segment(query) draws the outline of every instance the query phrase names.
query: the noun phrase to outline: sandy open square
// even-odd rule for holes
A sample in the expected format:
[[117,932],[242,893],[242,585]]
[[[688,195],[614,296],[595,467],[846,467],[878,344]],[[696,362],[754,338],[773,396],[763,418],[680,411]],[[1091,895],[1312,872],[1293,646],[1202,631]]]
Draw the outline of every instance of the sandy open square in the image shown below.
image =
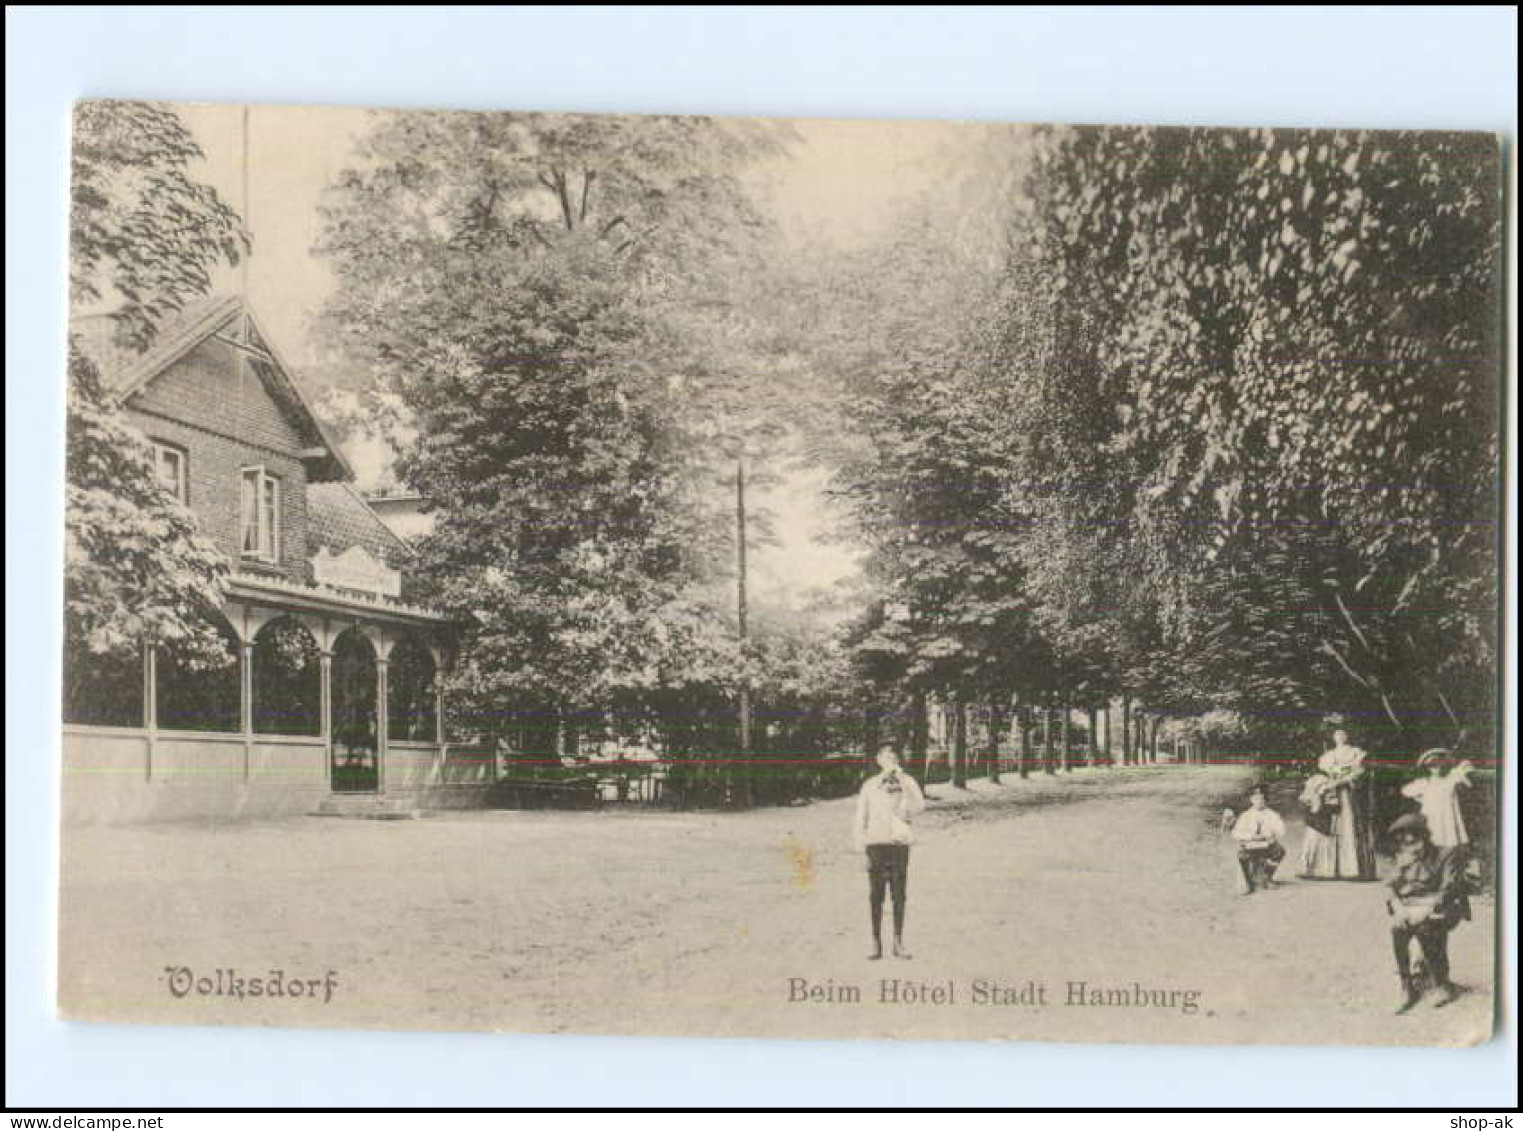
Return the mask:
[[[1228,845],[1216,828],[1223,803],[1239,799],[1248,772],[1231,768],[1161,767],[1091,770],[957,791],[936,785],[911,858],[907,961],[869,962],[864,866],[848,840],[849,801],[739,813],[481,811],[394,822],[294,818],[264,823],[72,829],[63,851],[61,1003],[67,1017],[179,1023],[816,1037],[924,1037],[1194,1043],[1476,1043],[1491,1034],[1492,902],[1484,898],[1450,940],[1456,981],[1472,989],[1450,1008],[1392,1016],[1397,997],[1380,884],[1295,882],[1245,898],[1234,891]],[[1068,1004],[1078,982],[1084,990],[1176,990],[1172,1007]],[[250,988],[276,971],[285,993],[273,998]]]

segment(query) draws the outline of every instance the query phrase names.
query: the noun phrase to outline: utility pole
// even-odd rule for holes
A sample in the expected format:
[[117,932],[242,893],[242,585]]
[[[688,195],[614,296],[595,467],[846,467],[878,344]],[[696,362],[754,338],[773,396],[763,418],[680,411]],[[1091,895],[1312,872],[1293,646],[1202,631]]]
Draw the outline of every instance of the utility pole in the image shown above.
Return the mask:
[[[252,218],[249,181],[250,161],[250,107],[245,103],[241,112],[241,190],[243,214],[242,218],[246,227],[252,232]],[[245,247],[242,259],[241,284],[245,302],[249,301],[249,269],[250,249]]]

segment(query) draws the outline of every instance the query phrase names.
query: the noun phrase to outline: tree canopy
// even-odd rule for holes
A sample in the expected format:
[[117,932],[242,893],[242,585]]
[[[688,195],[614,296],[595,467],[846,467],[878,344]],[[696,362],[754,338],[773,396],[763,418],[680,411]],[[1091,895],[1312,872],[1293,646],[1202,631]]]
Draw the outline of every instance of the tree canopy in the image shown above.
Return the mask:
[[[774,128],[698,119],[402,113],[380,117],[330,195],[322,243],[341,281],[329,318],[362,354],[417,434],[399,468],[438,507],[439,531],[423,550],[438,601],[478,619],[468,672],[483,710],[518,695],[532,712],[586,712],[633,695],[648,709],[675,694],[729,695],[750,685],[796,699],[804,670],[888,719],[896,696],[923,715],[925,695],[991,707],[1093,707],[1123,695],[1151,715],[1306,729],[1333,712],[1363,721],[1394,751],[1436,741],[1486,741],[1495,658],[1500,178],[1495,141],[1479,136],[1409,133],[977,127],[946,155],[947,178],[910,202],[876,242],[851,250],[783,242],[753,193],[748,171],[788,148]],[[823,657],[821,639],[766,633],[742,647],[712,585],[727,574],[734,536],[723,488],[752,462],[779,468],[787,451],[823,467],[867,557],[858,613]]]
[[198,533],[194,515],[160,486],[146,437],[129,425],[103,385],[97,348],[142,353],[166,319],[207,290],[217,262],[235,263],[249,241],[238,218],[212,188],[194,179],[189,168],[202,151],[172,109],[154,103],[80,102],[75,113],[71,195],[70,282],[75,314],[107,314],[113,329],[108,341],[72,333],[69,340],[65,581],[66,645],[74,652],[133,656],[146,640],[167,647],[189,663],[225,656],[225,642],[206,616],[219,608],[227,569],[224,556]]
[[[858,653],[880,672],[968,694],[1061,687],[1068,702],[1125,692],[1170,715],[1232,708],[1268,725],[1340,712],[1379,732],[1392,749],[1487,738],[1495,641],[1499,282],[1498,159],[1495,140],[1480,136],[1353,132],[1055,128],[986,137],[974,215],[996,217],[999,237],[959,247],[956,229],[970,206],[913,216],[851,271],[846,357],[830,361],[865,440],[837,462],[894,616],[857,637]],[[992,245],[1000,262],[991,272],[979,254]]]
[[748,124],[689,118],[597,118],[572,115],[406,113],[379,117],[328,197],[321,245],[339,279],[328,319],[403,406],[417,437],[399,462],[400,477],[431,499],[439,524],[421,550],[433,600],[473,621],[460,687],[482,712],[554,721],[637,690],[733,676],[738,657],[724,615],[695,596],[694,587],[717,568],[729,543],[726,515],[711,490],[718,461],[735,455],[723,437],[744,430],[746,359],[735,347],[752,339],[738,296],[759,269],[764,222],[743,178],[749,165],[782,149],[787,134]]

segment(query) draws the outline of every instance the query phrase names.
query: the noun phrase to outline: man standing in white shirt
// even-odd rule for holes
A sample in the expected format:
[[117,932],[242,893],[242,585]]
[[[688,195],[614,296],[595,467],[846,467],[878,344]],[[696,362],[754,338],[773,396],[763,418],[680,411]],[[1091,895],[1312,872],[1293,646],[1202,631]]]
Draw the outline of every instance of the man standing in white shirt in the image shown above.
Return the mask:
[[902,959],[910,958],[903,945],[909,849],[912,839],[910,821],[925,808],[922,791],[913,778],[901,769],[897,753],[886,746],[876,757],[881,772],[864,783],[860,791],[854,817],[853,834],[858,849],[866,851],[869,877],[870,916],[873,939],[872,961],[882,958],[881,923],[885,889],[890,892],[893,906],[893,955]]
[[1273,874],[1286,853],[1283,844],[1285,829],[1281,816],[1267,806],[1267,799],[1262,787],[1255,787],[1249,795],[1250,805],[1238,817],[1233,827],[1232,834],[1238,845],[1238,857],[1247,885],[1247,894],[1251,894],[1257,886],[1270,887],[1274,886]]

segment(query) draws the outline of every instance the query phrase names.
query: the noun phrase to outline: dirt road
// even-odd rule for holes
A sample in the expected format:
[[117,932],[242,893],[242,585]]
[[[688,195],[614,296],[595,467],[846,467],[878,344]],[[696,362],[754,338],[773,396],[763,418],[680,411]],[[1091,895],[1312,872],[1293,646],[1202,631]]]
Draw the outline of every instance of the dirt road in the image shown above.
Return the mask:
[[[1223,803],[1238,800],[1248,778],[1235,768],[1164,767],[1092,770],[958,791],[938,785],[911,857],[909,932],[913,960],[869,962],[864,864],[848,842],[849,800],[739,814],[477,812],[400,823],[304,819],[211,828],[193,825],[71,830],[64,849],[60,983],[70,1016],[110,1017],[109,1000],[136,1020],[371,1027],[762,1035],[1002,1038],[1188,1043],[1202,1042],[1467,1044],[1490,1035],[1493,902],[1484,899],[1451,939],[1455,978],[1471,990],[1453,1006],[1393,1017],[1396,989],[1379,884],[1292,882],[1247,898],[1234,890],[1229,847],[1216,829]],[[302,994],[252,995],[252,979],[270,986],[272,970]]]

